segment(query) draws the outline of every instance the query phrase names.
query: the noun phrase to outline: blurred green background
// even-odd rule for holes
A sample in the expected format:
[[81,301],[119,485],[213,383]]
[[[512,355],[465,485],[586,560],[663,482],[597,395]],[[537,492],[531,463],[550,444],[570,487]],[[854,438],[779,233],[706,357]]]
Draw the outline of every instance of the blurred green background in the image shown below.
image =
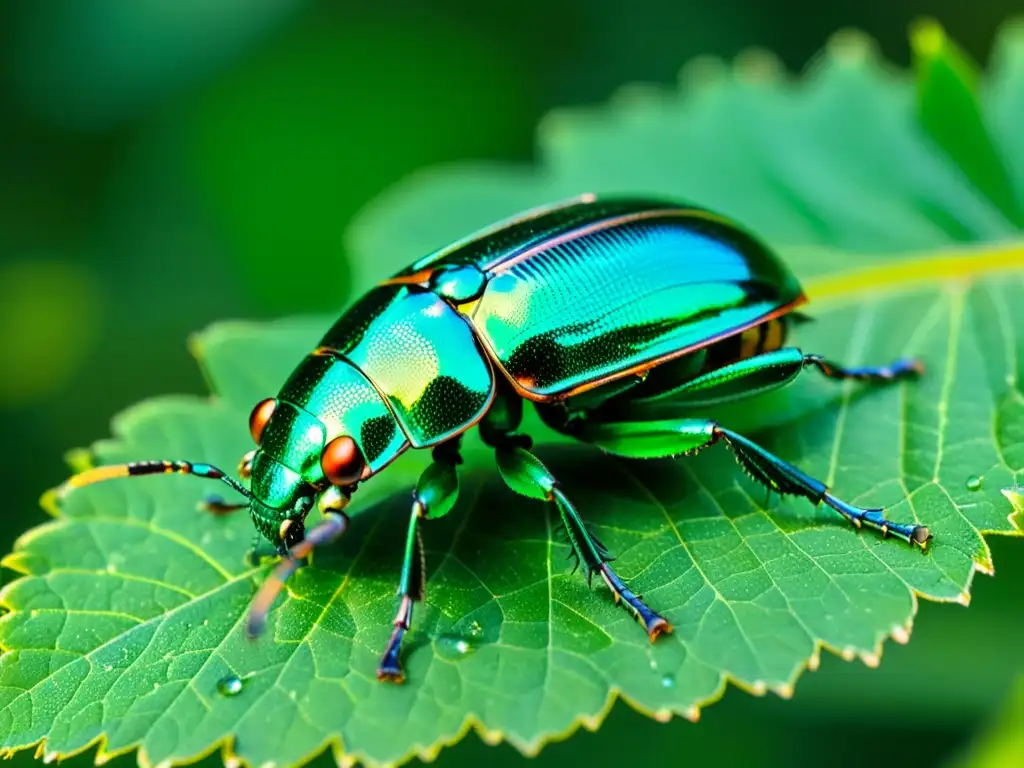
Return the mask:
[[[376,0],[367,3],[289,0],[10,0],[0,8],[0,395],[4,489],[0,546],[6,552],[17,535],[44,519],[37,497],[65,477],[64,451],[109,434],[109,417],[127,405],[158,393],[206,391],[185,343],[188,334],[216,320],[341,309],[350,293],[343,231],[356,212],[385,187],[423,166],[458,160],[530,160],[537,119],[551,107],[604,100],[619,84],[638,80],[671,83],[683,63],[700,54],[731,58],[751,45],[770,49],[797,72],[836,29],[855,25],[877,39],[885,56],[903,67],[908,62],[907,25],[918,14],[934,15],[973,58],[984,64],[998,24],[1021,7],[1019,0],[837,0],[814,4],[792,0],[630,0],[518,0],[512,4],[458,0]],[[1024,625],[1019,612],[1024,563],[1010,541],[992,542],[999,578],[978,577],[972,607],[922,605],[910,646],[889,645],[878,671],[826,656],[819,671],[801,680],[794,700],[756,699],[732,689],[699,723],[656,724],[618,704],[603,730],[548,747],[535,763],[610,765],[642,758],[670,764],[777,765],[948,764],[992,718],[1023,668]],[[510,747],[486,748],[473,736],[438,759],[441,766],[524,763]]]

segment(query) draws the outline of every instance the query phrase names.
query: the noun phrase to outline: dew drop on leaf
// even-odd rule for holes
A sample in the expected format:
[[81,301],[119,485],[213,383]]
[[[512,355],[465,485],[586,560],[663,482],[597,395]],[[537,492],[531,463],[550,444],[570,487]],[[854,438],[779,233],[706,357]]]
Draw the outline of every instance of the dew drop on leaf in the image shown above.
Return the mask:
[[982,478],[976,475],[972,475],[967,479],[966,484],[967,489],[971,491],[979,491],[982,487]]
[[457,635],[442,635],[435,640],[435,649],[438,656],[443,659],[450,661],[458,661],[469,655],[475,650],[475,646],[471,639]]
[[235,696],[242,692],[244,685],[242,680],[236,675],[229,675],[220,679],[217,684],[217,688],[219,693],[225,696]]
[[668,675],[662,676],[661,683],[662,687],[669,689],[675,687],[675,677]]
[[474,637],[478,637],[483,633],[483,628],[480,622],[474,620],[470,626],[470,634]]

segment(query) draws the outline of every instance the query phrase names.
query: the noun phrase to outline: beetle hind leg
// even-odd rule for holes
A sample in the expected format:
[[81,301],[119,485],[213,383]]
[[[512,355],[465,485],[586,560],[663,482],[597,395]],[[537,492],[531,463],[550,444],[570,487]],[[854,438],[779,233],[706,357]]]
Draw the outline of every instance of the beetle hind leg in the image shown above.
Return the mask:
[[834,497],[825,484],[813,478],[741,435],[725,428],[710,419],[678,419],[634,422],[611,422],[585,421],[577,436],[582,440],[596,445],[610,453],[630,458],[661,458],[695,452],[720,440],[725,442],[745,471],[757,482],[776,494],[802,496],[816,505],[823,503],[840,514],[856,527],[868,527],[886,536],[891,534],[924,549],[932,536],[927,527],[914,523],[903,523],[886,520],[881,509],[862,508]]
[[826,377],[838,380],[850,379],[863,381],[884,382],[905,378],[917,377],[924,373],[924,366],[921,361],[911,358],[902,358],[888,365],[847,368],[831,362],[819,355],[808,354],[804,356],[804,365],[814,365]]

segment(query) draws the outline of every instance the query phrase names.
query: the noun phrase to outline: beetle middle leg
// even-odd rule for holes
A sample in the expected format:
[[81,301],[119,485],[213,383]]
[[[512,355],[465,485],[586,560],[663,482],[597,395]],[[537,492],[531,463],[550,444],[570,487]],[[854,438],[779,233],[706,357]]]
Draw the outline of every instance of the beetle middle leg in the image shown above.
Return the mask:
[[459,439],[456,437],[434,448],[432,464],[426,468],[420,477],[413,495],[413,503],[406,538],[403,563],[398,590],[400,601],[391,636],[378,668],[377,675],[379,680],[401,683],[406,678],[400,660],[401,645],[405,634],[410,628],[414,603],[425,598],[425,558],[419,527],[422,520],[442,517],[450,511],[457,500],[459,487],[456,467],[461,461],[459,454]]
[[527,497],[554,503],[560,515],[574,553],[582,567],[589,586],[595,573],[599,573],[613,594],[616,602],[622,601],[644,627],[652,643],[662,632],[672,632],[672,627],[668,621],[650,609],[637,594],[631,591],[609,565],[613,558],[588,528],[575,508],[559,487],[557,481],[540,460],[525,448],[516,446],[498,446],[496,453],[499,470],[507,485],[514,491]]
[[623,602],[645,628],[652,643],[662,632],[672,632],[672,627],[668,621],[653,611],[622,581],[609,564],[614,559],[588,527],[546,466],[529,450],[533,442],[527,435],[516,432],[522,418],[522,400],[508,391],[498,398],[479,426],[483,440],[495,449],[498,468],[505,482],[511,490],[524,496],[553,503],[558,510],[573,553],[590,586],[594,573],[599,573],[611,591],[616,602]]

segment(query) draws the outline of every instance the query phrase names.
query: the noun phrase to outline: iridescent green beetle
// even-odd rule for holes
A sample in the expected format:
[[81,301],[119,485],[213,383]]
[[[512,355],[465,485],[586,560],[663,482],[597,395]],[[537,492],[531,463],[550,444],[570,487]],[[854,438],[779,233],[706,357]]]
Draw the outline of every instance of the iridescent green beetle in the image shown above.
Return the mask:
[[[863,509],[835,498],[822,483],[712,420],[685,417],[687,409],[754,395],[787,384],[809,365],[830,378],[887,381],[923,372],[919,362],[903,359],[888,366],[848,369],[783,344],[796,308],[806,301],[797,279],[773,253],[738,226],[707,210],[651,199],[601,199],[588,195],[511,218],[424,258],[367,293],[334,324],[276,395],[256,405],[249,423],[258,448],[244,457],[238,472],[252,481],[249,489],[209,464],[158,460],[91,470],[70,479],[71,487],[125,475],[177,472],[222,480],[247,498],[243,505],[209,504],[214,513],[247,507],[259,532],[276,546],[283,559],[255,597],[248,619],[249,634],[258,635],[283,584],[314,547],[337,538],[348,526],[344,510],[353,492],[407,449],[432,449],[433,459],[414,489],[394,630],[377,672],[380,680],[403,681],[399,646],[425,589],[418,524],[450,512],[458,495],[459,438],[475,424],[496,454],[499,471],[513,492],[555,504],[588,581],[596,572],[643,625],[652,641],[672,627],[629,589],[608,564],[613,558],[591,532],[547,468],[531,452],[531,438],[518,432],[524,400],[532,400],[546,425],[620,457],[653,458],[692,453],[721,439],[755,480],[777,493],[798,495],[830,507],[850,521],[925,547],[931,535],[924,526],[886,521],[880,509]],[[652,403],[680,414],[670,420],[641,417]],[[303,522],[317,501],[324,520],[307,532]]]

